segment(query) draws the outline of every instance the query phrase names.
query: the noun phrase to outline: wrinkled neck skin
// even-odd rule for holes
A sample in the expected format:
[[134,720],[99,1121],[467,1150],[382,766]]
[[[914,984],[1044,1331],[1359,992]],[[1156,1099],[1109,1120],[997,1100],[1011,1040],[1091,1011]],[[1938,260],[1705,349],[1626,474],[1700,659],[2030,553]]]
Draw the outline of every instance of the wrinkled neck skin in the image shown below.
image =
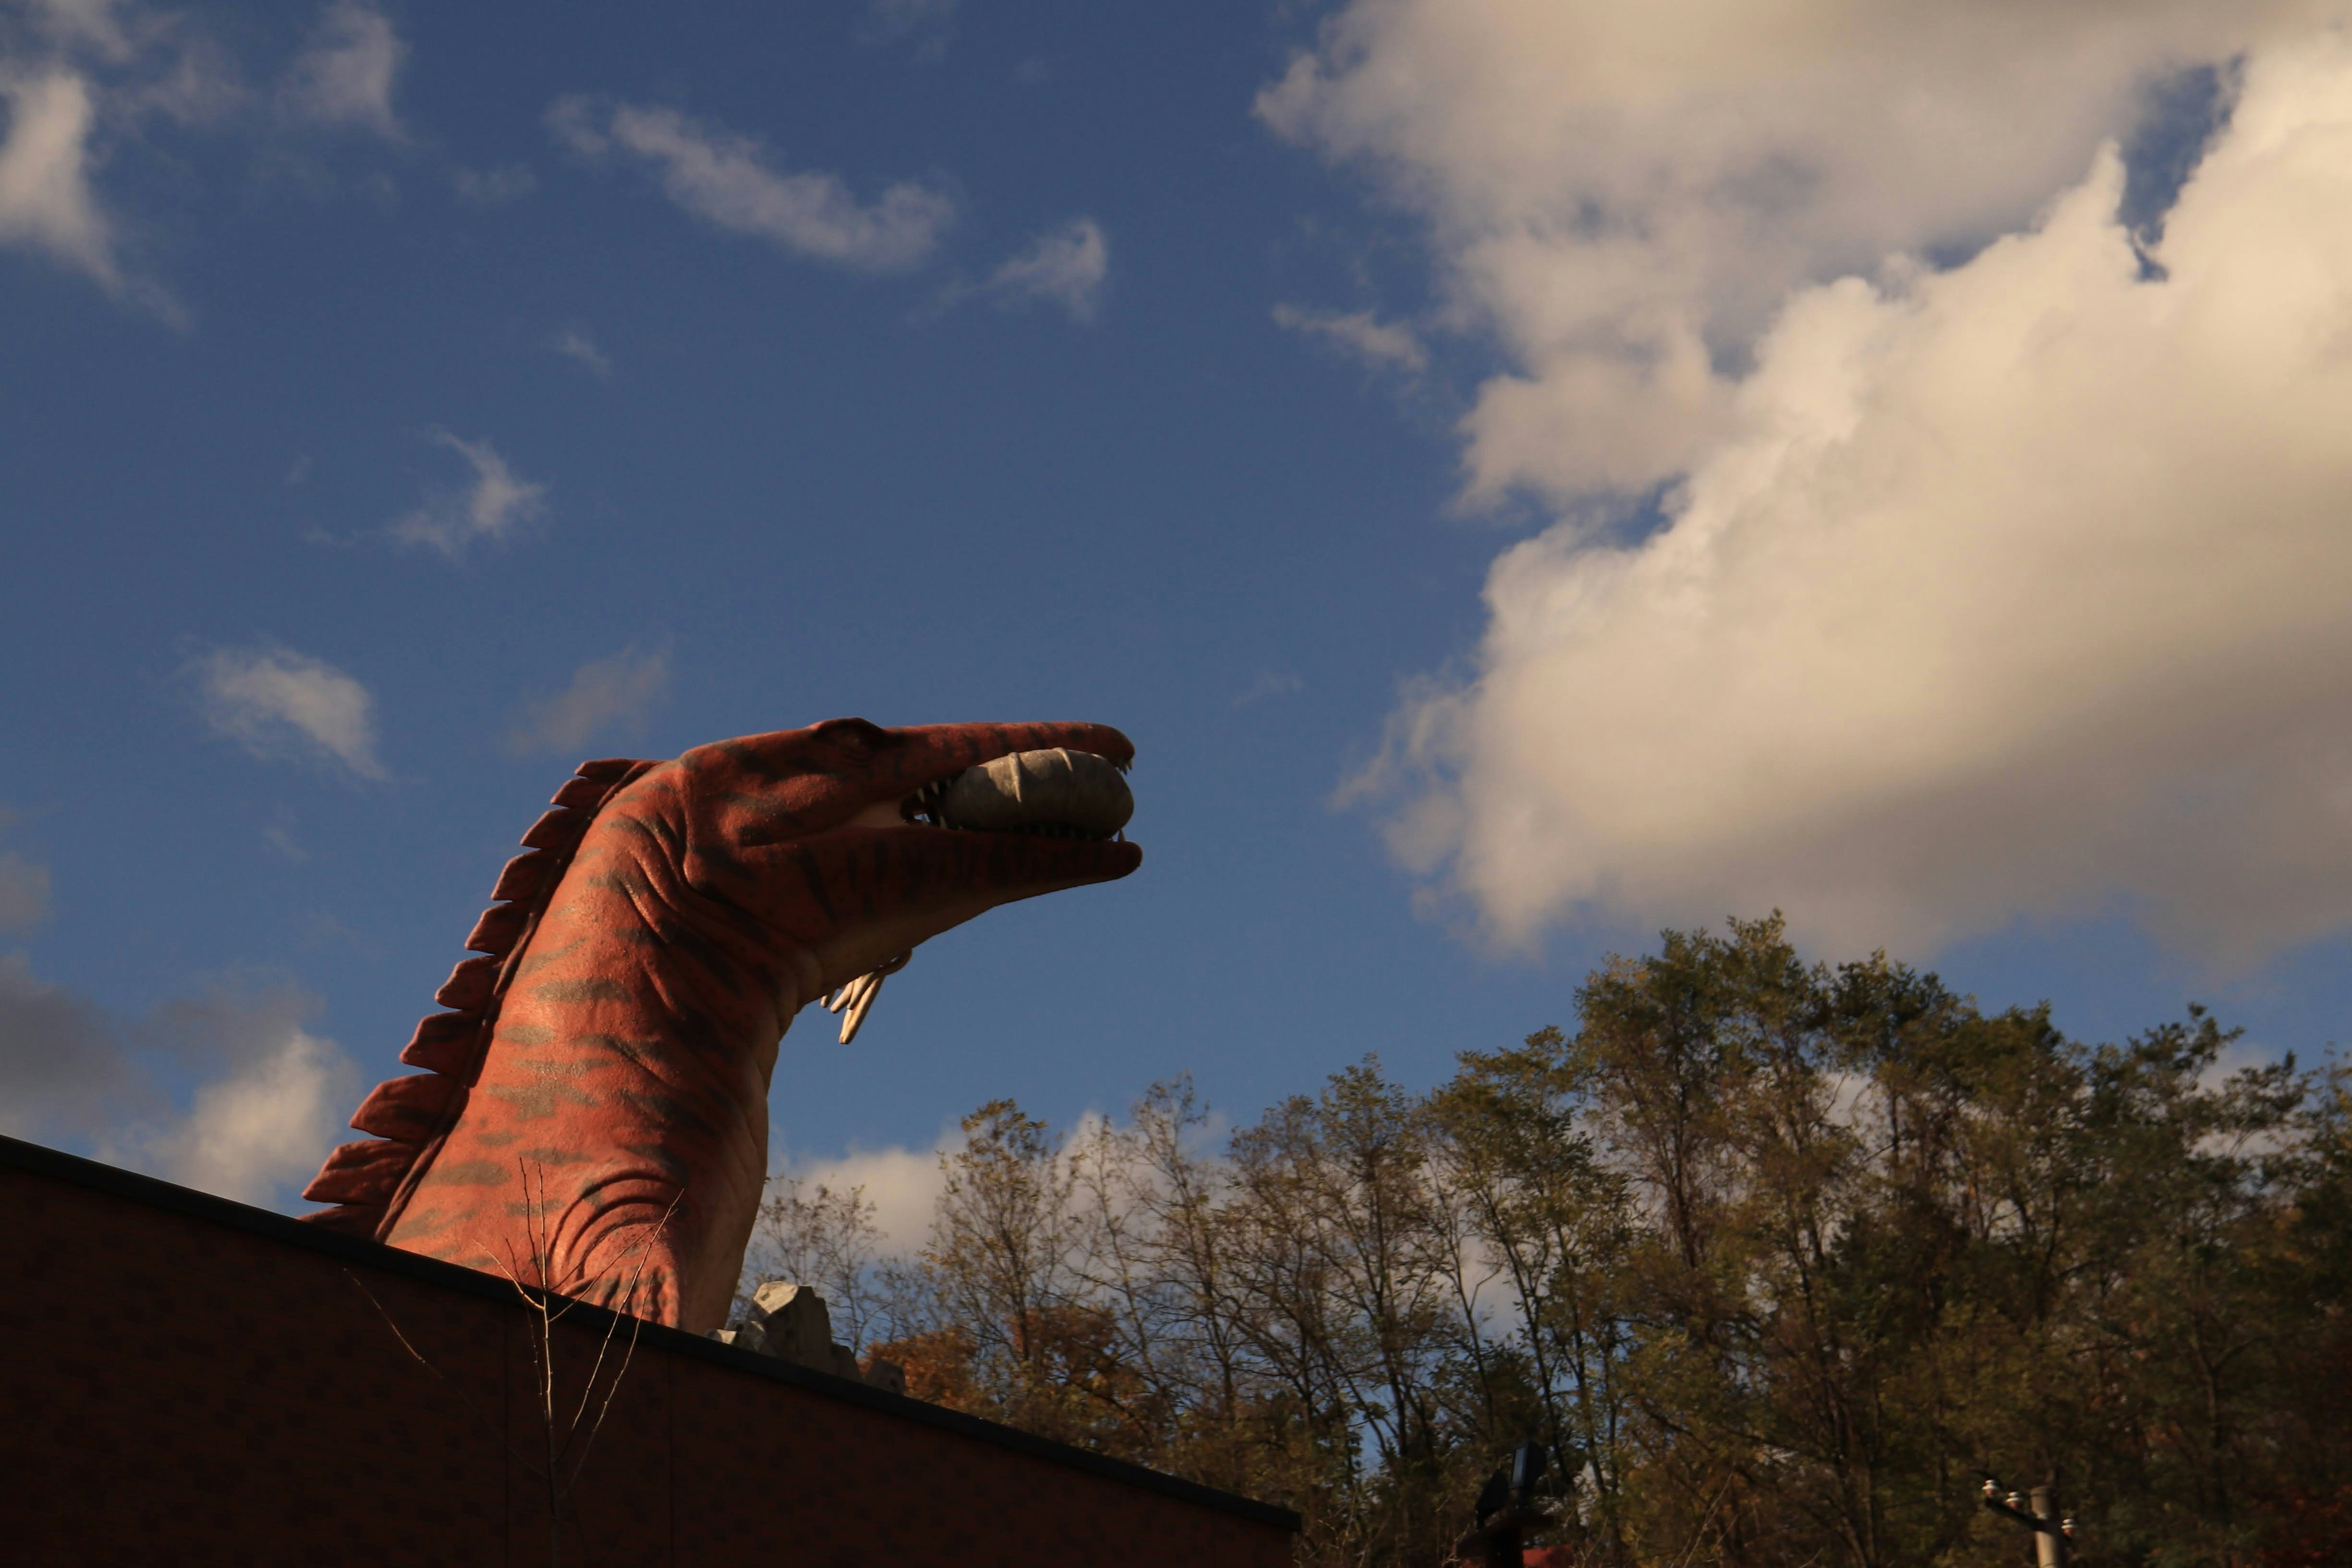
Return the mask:
[[657,826],[618,816],[591,830],[509,983],[483,1069],[462,1115],[385,1239],[397,1246],[586,1298],[698,1333],[724,1323],[768,1171],[768,1090],[790,1018],[826,985],[818,955],[751,915],[688,887]]
[[1134,749],[1116,730],[1087,724],[945,725],[886,731],[857,719],[701,746],[638,777],[604,803],[506,981],[483,1066],[450,1130],[425,1156],[382,1237],[396,1245],[699,1332],[720,1325],[730,1306],[767,1173],[767,1096],[785,1026],[804,1003],[1002,903],[1129,875],[1142,853],[1132,844],[915,826],[900,810],[913,791],[990,759],[1031,748],[1071,746],[1122,760]]

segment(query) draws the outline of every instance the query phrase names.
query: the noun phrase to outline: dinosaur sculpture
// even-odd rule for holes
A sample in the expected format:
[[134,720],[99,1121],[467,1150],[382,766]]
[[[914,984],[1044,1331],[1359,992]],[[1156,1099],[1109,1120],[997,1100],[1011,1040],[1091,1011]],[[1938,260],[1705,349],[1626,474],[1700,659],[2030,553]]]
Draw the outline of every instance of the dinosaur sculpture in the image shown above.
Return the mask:
[[307,1218],[469,1267],[521,1271],[523,1281],[624,1306],[640,1317],[702,1332],[721,1324],[736,1283],[767,1170],[767,1096],[782,1032],[804,1003],[831,994],[854,1031],[881,982],[919,942],[1002,903],[1128,875],[1142,852],[1116,835],[1127,819],[1129,742],[1113,728],[1082,723],[934,725],[893,730],[846,719],[698,747],[668,763],[620,759],[583,763],[506,867],[457,967],[401,1057],[425,1072],[380,1084],[352,1119],[369,1138],[334,1150],[304,1196],[335,1205]]

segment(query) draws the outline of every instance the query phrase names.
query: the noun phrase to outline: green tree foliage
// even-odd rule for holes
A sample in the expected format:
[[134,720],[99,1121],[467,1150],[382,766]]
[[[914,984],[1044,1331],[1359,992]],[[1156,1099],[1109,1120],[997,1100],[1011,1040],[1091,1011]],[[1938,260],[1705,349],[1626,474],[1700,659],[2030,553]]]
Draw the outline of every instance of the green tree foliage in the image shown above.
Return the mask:
[[1005,1100],[969,1118],[924,1258],[866,1293],[919,1394],[1301,1510],[1307,1563],[1446,1563],[1480,1483],[1506,1449],[1530,1437],[1549,1448],[1554,1539],[1590,1565],[1994,1565],[2031,1561],[2023,1532],[1976,1506],[1981,1479],[2053,1487],[2081,1524],[2078,1563],[2299,1565],[2352,1562],[2352,1074],[2230,1062],[2233,1036],[2200,1010],[2119,1046],[2066,1040],[2042,1008],[1992,1014],[1883,955],[1834,967],[1802,963],[1776,919],[1665,935],[1655,955],[1612,961],[1577,992],[1575,1029],[1544,1028],[1509,1050],[1464,1052],[1451,1080],[1415,1095],[1366,1059],[1213,1145],[1207,1115],[1182,1081],[1155,1087],[1122,1128],[1091,1123],[1067,1142]]

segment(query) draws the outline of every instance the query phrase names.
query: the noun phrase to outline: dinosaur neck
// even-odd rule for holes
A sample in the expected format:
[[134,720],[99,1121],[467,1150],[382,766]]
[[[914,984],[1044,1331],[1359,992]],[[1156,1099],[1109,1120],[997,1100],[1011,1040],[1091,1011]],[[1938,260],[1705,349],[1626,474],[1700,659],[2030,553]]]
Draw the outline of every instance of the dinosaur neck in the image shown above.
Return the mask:
[[642,852],[634,823],[591,834],[508,978],[493,1037],[466,1104],[383,1238],[397,1246],[629,1307],[639,1314],[698,1331],[722,1322],[766,1177],[768,1089],[784,1026],[815,987],[814,962],[798,948],[677,882],[667,856]]

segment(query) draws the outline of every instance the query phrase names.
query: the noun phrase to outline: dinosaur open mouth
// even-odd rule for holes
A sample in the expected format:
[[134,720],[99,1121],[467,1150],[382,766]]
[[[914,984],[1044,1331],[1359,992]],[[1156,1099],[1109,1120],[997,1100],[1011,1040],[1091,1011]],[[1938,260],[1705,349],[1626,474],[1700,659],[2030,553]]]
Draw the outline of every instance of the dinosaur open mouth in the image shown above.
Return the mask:
[[[1123,763],[1090,752],[1059,747],[1014,752],[932,782],[901,802],[896,811],[902,823],[955,832],[1013,835],[1105,843],[1119,837],[1134,809]],[[904,952],[825,996],[825,1009],[844,1016],[839,1040],[845,1046],[854,1040],[887,978],[905,966],[912,953]],[[875,816],[860,815],[861,826],[880,826]],[[868,806],[868,814],[888,813],[888,805]],[[1080,856],[1113,853],[1077,851]]]
[[904,820],[952,830],[1018,834],[1098,841],[1118,837],[1133,813],[1133,798],[1125,779],[1123,765],[1093,752],[1065,748],[1015,752],[928,784],[901,805]]

